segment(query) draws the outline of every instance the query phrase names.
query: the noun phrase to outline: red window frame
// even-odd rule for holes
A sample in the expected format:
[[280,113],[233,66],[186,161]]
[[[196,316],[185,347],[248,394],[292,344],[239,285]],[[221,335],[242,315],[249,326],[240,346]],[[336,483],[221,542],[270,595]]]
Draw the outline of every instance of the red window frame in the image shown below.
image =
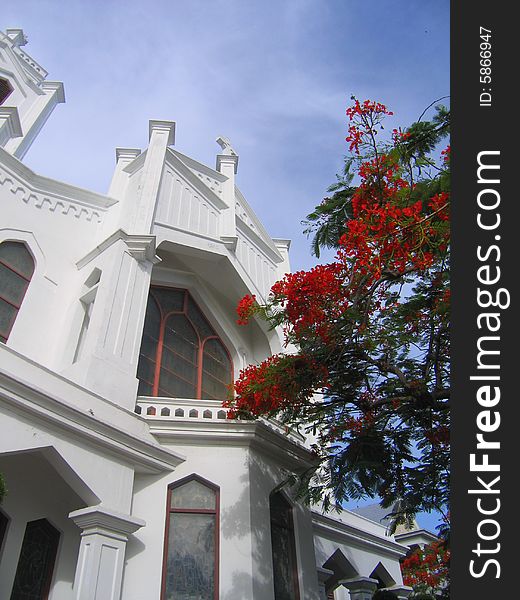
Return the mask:
[[25,296],[35,270],[35,261],[27,245],[23,242],[15,240],[6,240],[0,243],[0,248],[5,243],[10,243],[17,246],[23,247],[26,252],[28,253],[32,261],[32,270],[29,276],[21,272],[12,265],[7,262],[0,257],[0,264],[15,274],[26,282],[23,290],[20,296],[18,303],[11,301],[2,294],[2,290],[1,279],[0,282],[0,300],[16,309],[16,310],[5,332],[0,330],[0,342],[2,341],[6,343],[12,330]]
[[[215,537],[214,546],[215,550],[214,563],[214,600],[219,600],[219,568],[220,546],[220,487],[196,474],[192,474],[170,484],[169,484],[167,493],[166,506],[166,517],[164,543],[161,591],[161,600],[165,600],[168,563],[168,543],[170,531],[170,521],[171,514],[211,514],[215,515]],[[194,480],[207,487],[215,492],[215,509],[177,508],[171,508],[171,499],[172,491]]]
[[[202,387],[204,371],[204,354],[206,343],[212,340],[218,340],[225,352],[229,361],[229,382],[221,380],[207,372],[205,373],[225,386],[232,382],[234,370],[232,358],[227,348],[221,339],[216,333],[202,338],[199,330],[188,314],[188,305],[190,300],[205,320],[210,330],[214,330],[197,303],[187,289],[158,286],[151,286],[149,296],[149,302],[151,297],[157,306],[160,315],[159,336],[155,351],[155,358],[153,382],[140,378],[143,382],[152,387],[151,397],[160,397],[160,377],[162,369],[168,371],[178,378],[183,379],[180,374],[174,373],[162,365],[162,356],[164,347],[175,354],[175,349],[164,343],[164,336],[167,323],[169,318],[174,315],[183,315],[195,333],[198,341],[197,360],[193,365],[197,370],[195,393],[194,399],[203,399],[203,391]],[[154,289],[170,290],[184,293],[182,310],[171,310],[165,314],[159,298],[154,295]],[[141,353],[138,360],[153,360]],[[184,357],[185,362],[190,362]],[[210,399],[222,399],[211,397]],[[146,331],[146,324],[144,335]]]

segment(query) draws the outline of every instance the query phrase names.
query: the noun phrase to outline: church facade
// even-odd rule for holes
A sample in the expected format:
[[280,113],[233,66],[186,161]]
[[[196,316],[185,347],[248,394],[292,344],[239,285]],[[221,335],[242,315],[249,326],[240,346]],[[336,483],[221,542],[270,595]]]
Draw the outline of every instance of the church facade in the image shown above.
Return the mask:
[[243,368],[282,350],[282,335],[257,322],[244,329],[235,324],[235,305],[246,292],[265,299],[273,283],[289,271],[289,240],[271,239],[236,185],[239,157],[228,140],[220,137],[215,169],[202,164],[175,149],[175,122],[151,120],[147,149],[117,148],[114,175],[106,196],[38,175],[23,164],[23,157],[54,108],[65,100],[62,83],[47,81],[47,72],[26,51],[23,30],[9,28],[0,38],[0,468],[8,489],[0,508],[0,599],[54,600],[368,600],[377,587],[391,588],[404,599],[411,591],[403,585],[398,561],[408,550],[380,524],[351,512],[323,514],[297,503],[283,481],[312,467],[313,458],[305,438],[273,421],[233,421],[222,407],[227,387]]

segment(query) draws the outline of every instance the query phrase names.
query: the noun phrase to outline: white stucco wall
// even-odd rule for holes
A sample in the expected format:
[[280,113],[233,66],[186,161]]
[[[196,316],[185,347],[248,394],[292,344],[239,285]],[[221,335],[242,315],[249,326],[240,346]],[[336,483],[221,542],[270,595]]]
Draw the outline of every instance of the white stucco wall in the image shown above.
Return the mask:
[[[283,471],[270,459],[247,448],[222,445],[175,445],[175,449],[186,456],[186,461],[171,474],[161,477],[136,477],[133,508],[133,513],[147,521],[147,525],[135,534],[128,544],[123,596],[127,600],[140,600],[146,595],[159,598],[162,574],[167,488],[170,483],[192,474],[196,474],[220,487],[220,556],[219,599],[224,600],[241,600],[247,598],[262,600],[273,600],[274,596],[269,519],[269,493],[284,479]],[[294,511],[301,600],[317,600],[317,585],[312,548],[312,533],[309,513],[297,506]],[[138,551],[145,548],[146,552]]]

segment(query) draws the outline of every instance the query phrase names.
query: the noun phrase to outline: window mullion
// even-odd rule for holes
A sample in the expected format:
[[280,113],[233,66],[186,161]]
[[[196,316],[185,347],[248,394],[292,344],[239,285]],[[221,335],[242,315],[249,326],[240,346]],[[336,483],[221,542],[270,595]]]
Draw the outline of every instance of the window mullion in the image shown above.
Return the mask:
[[154,378],[154,384],[152,394],[154,397],[158,397],[159,384],[161,368],[162,357],[164,338],[164,333],[168,316],[164,317],[162,315],[162,309],[161,311],[161,320],[159,332],[159,338],[157,346],[156,360]]

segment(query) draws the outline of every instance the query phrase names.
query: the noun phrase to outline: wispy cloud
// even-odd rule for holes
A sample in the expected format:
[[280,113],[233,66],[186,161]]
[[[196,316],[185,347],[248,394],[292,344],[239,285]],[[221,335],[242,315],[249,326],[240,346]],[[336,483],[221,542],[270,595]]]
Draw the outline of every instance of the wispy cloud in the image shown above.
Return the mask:
[[448,29],[449,1],[419,3],[412,0],[367,3],[360,0],[182,0],[108,2],[79,0],[11,0],[3,3],[1,27],[23,27],[31,41],[27,50],[49,70],[51,79],[64,80],[68,104],[58,107],[28,155],[26,163],[40,173],[103,192],[111,179],[115,146],[147,146],[147,120],[153,118],[177,120],[179,149],[213,166],[217,149],[214,139],[221,133],[230,137],[241,155],[238,183],[273,236],[293,237],[292,262],[295,269],[312,264],[300,222],[320,200],[340,167],[345,148],[345,106],[351,93],[388,102],[404,124],[415,118],[430,101],[448,92]]

